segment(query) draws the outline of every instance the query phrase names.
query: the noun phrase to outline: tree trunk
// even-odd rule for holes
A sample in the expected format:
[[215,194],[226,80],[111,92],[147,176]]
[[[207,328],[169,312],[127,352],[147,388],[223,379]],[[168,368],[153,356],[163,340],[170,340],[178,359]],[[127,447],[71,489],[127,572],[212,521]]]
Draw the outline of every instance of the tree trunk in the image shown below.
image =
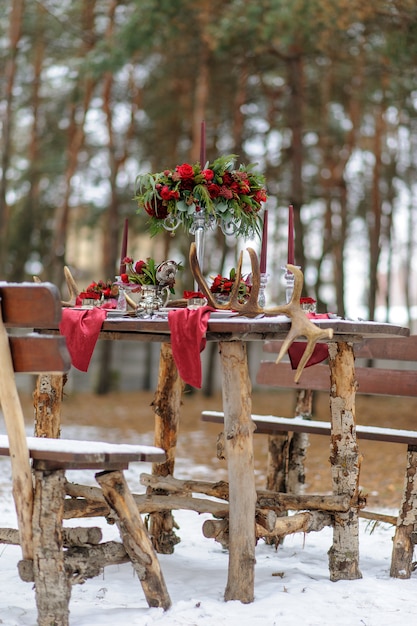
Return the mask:
[[[173,475],[180,414],[181,398],[184,385],[178,373],[173,356],[171,345],[164,342],[161,346],[158,382],[157,387],[152,405],[155,413],[155,446],[162,448],[166,454],[166,462],[158,464],[153,464],[152,470],[154,475],[159,476]],[[170,509],[162,512],[150,515],[149,522],[149,529],[155,549],[159,552],[165,554],[171,554],[174,550],[174,545],[180,541],[175,534],[174,529],[176,525]]]
[[244,603],[252,602],[254,598],[255,532],[254,528],[256,497],[254,478],[253,434],[254,427],[251,417],[251,384],[248,371],[245,345],[241,341],[220,342],[219,347],[222,366],[222,381],[224,417],[225,447],[229,478],[229,499],[230,503],[229,522],[229,538],[230,544],[228,578],[225,594],[225,600],[239,600]]
[[[288,470],[287,487],[286,492],[297,494],[302,494],[305,483],[305,466],[307,451],[309,444],[309,437],[307,433],[301,433],[294,432],[290,442],[288,457]],[[301,416],[305,419],[312,419],[313,390],[303,389],[297,392],[297,396],[296,405],[294,413],[295,416]]]
[[124,476],[122,471],[96,473],[96,479],[102,488],[105,499],[117,515],[116,522],[125,548],[140,581],[148,603],[150,607],[162,607],[165,611],[171,606],[171,602],[159,563],[153,547]]
[[34,416],[35,427],[34,431],[35,437],[60,438],[61,420],[60,421],[63,393],[63,389],[68,376],[60,374],[55,375],[47,374],[40,374],[37,378],[36,386],[33,394]]
[[65,569],[63,548],[62,531],[64,492],[64,470],[50,472],[35,471],[35,496],[33,522],[33,538],[34,554],[33,567],[39,626],[49,626],[53,624],[57,626],[69,626],[69,603],[71,591],[71,585]]
[[330,447],[330,455],[333,489],[334,495],[345,495],[351,498],[352,504],[346,513],[340,513],[335,519],[333,541],[333,545],[329,551],[329,559],[330,577],[332,581],[362,578],[359,569],[359,540],[358,507],[354,503],[358,501],[358,490],[360,466],[360,459],[356,440],[355,405],[356,384],[354,368],[354,357],[352,344],[342,342],[338,343],[330,342],[329,347],[330,379],[330,405],[332,429]]
[[15,0],[11,6],[9,26],[8,58],[4,70],[5,92],[5,96],[4,100],[5,108],[2,125],[2,145],[0,187],[0,275],[4,276],[8,249],[7,240],[9,213],[6,199],[7,191],[8,172],[12,154],[13,116],[13,91],[17,70],[17,60],[19,43],[22,32],[22,23],[24,12],[25,0]]
[[397,525],[393,543],[391,566],[390,575],[397,578],[410,578],[413,568],[412,558],[417,536],[417,521],[416,517],[417,505],[417,446],[409,445],[407,455],[407,464],[403,497],[397,521]]

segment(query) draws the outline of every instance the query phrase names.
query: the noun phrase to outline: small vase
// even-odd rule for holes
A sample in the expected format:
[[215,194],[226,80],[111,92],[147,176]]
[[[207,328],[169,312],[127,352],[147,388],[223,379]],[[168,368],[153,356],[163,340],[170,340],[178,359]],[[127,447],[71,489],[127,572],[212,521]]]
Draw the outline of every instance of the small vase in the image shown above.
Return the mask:
[[166,306],[169,299],[170,293],[170,289],[166,286],[162,287],[158,285],[142,285],[142,297],[139,306],[144,309],[145,314],[150,315],[161,308]]

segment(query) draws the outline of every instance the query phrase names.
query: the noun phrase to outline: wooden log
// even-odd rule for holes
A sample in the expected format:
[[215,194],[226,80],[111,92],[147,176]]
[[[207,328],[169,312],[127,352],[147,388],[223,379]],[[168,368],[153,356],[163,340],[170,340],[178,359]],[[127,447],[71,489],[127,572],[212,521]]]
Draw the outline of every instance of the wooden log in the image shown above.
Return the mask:
[[[181,398],[184,387],[184,383],[179,376],[172,353],[172,346],[168,343],[162,343],[161,345],[158,380],[157,387],[152,404],[155,416],[155,446],[162,448],[166,453],[166,462],[152,465],[152,473],[158,476],[166,476],[174,473],[174,466],[179,422],[180,416]],[[174,531],[176,524],[170,509],[151,514],[148,521],[148,525],[153,544],[157,552],[164,554],[170,554],[174,552],[174,547],[180,540]]]
[[395,535],[393,541],[393,546],[390,573],[392,577],[404,579],[410,578],[413,568],[412,560],[417,530],[417,446],[409,445],[407,452],[407,463],[403,495],[397,522]]
[[[262,525],[256,524],[255,528],[256,538],[281,538],[289,534],[293,534],[297,532],[306,532],[319,531],[332,524],[332,515],[319,511],[305,512],[286,517],[276,518],[274,527],[269,530]],[[203,523],[203,535],[208,538],[213,538],[223,544],[224,537],[228,535],[228,523],[226,519],[223,520],[208,520]]]
[[279,492],[287,492],[287,471],[289,440],[289,433],[287,432],[280,433],[268,436],[267,470],[266,471],[266,489]]
[[[257,508],[268,508],[277,512],[284,510],[301,510],[306,509],[323,510],[331,512],[347,511],[351,503],[349,496],[345,495],[340,496],[308,494],[277,493],[273,491],[265,490],[257,490]],[[177,479],[171,476],[160,478],[143,473],[140,476],[140,482],[146,486],[151,486],[156,490],[163,490],[173,492],[188,493],[192,492],[196,493],[200,493],[227,500],[229,496],[228,487],[228,483],[224,481],[213,483],[202,481]]]
[[278,512],[282,510],[302,510],[306,509],[319,510],[331,512],[345,512],[349,510],[351,505],[351,498],[346,495],[335,496],[331,495],[303,494],[299,495],[291,494],[277,494],[265,492],[258,492],[257,505],[262,508],[269,508]]
[[65,570],[62,536],[63,503],[64,497],[64,470],[46,472],[35,470],[35,491],[33,521],[33,546],[34,552],[33,567],[36,601],[38,612],[38,626],[49,626],[53,624],[57,626],[69,626],[69,604],[71,589],[70,582]]
[[256,525],[258,525],[264,528],[268,531],[272,531],[275,526],[277,515],[275,512],[269,509],[256,509],[256,513],[255,518]]
[[171,606],[171,602],[157,556],[142,519],[138,512],[134,499],[129,489],[122,471],[114,471],[112,472],[103,472],[96,474],[96,479],[102,488],[104,496],[108,504],[117,514],[117,525],[125,548],[140,581],[148,603],[150,607],[162,607],[165,611]]
[[215,483],[207,481],[185,480],[177,479],[172,476],[160,477],[143,473],[140,476],[140,483],[145,486],[152,487],[154,490],[171,492],[190,493],[201,493],[221,499],[228,500],[229,494],[229,487],[227,481],[220,481]]
[[203,535],[207,538],[212,538],[216,541],[221,544],[224,550],[229,550],[229,521],[226,519],[222,519],[220,520],[206,520],[203,524],[202,529]]
[[267,537],[274,537],[281,538],[289,534],[292,534],[298,532],[309,532],[322,530],[324,527],[332,524],[333,520],[331,515],[322,511],[307,511],[290,516],[277,518],[274,529],[268,532],[258,525],[256,531],[258,536]]
[[353,347],[351,343],[343,342],[338,343],[332,342],[329,346],[330,384],[330,404],[332,427],[330,446],[330,457],[333,491],[334,495],[346,495],[350,497],[352,505],[346,513],[342,513],[335,518],[333,538],[333,544],[329,551],[329,561],[330,577],[332,581],[357,579],[362,577],[359,567],[359,537],[358,506],[354,506],[358,499],[358,491],[360,467],[360,459],[356,440],[355,405],[356,382],[355,377]]
[[[72,585],[77,584],[82,584],[88,579],[100,575],[105,567],[111,565],[119,565],[131,561],[123,544],[115,541],[110,541],[98,545],[82,546],[73,546],[66,551],[64,557],[65,569]],[[21,579],[27,582],[34,582],[33,561],[22,561],[18,562],[18,569]]]
[[[74,528],[62,528],[62,538],[64,547],[81,546],[86,544],[90,545],[99,544],[102,539],[102,530],[98,527],[78,527]],[[15,545],[20,545],[19,530],[8,528],[0,528],[0,543]]]
[[[288,453],[288,474],[286,487],[286,491],[296,494],[300,494],[303,492],[305,483],[305,466],[308,444],[309,446],[309,437],[307,433],[298,433],[294,432],[291,438]],[[313,391],[308,389],[302,389],[297,392],[296,407],[295,405],[294,416],[301,416],[308,421],[312,417]]]
[[60,438],[61,420],[60,422],[63,389],[68,376],[60,374],[40,374],[37,378],[36,386],[33,395],[35,430],[34,429],[35,436],[53,438]]
[[246,348],[242,341],[219,342],[219,348],[222,367],[222,388],[224,412],[225,449],[227,461],[229,480],[229,556],[228,577],[224,600],[238,600],[244,603],[252,602],[254,598],[255,532],[254,524],[256,497],[254,472],[253,435],[254,426],[251,417],[251,384],[248,370]]
[[397,522],[397,516],[383,514],[376,512],[364,510],[359,510],[359,517],[361,518],[366,519],[378,522],[390,524],[395,526]]
[[13,485],[13,494],[16,508],[22,553],[24,559],[33,559],[32,530],[33,496],[32,475],[26,438],[24,418],[15,382],[14,370],[10,352],[8,335],[2,321],[1,306],[1,301],[0,303],[0,402],[9,439],[10,455]]
[[[185,497],[177,495],[132,495],[136,506],[139,513],[144,514],[154,513],[169,510],[193,510],[198,513],[209,513],[217,517],[224,517],[228,515],[229,508],[229,504],[201,498]],[[101,501],[96,500],[90,501],[83,498],[73,498],[65,500],[65,518],[78,517],[91,517],[102,516],[107,517],[111,513],[109,505],[104,502],[104,494]],[[77,493],[76,484],[72,484],[72,492]],[[80,486],[80,493],[83,493],[83,486]]]

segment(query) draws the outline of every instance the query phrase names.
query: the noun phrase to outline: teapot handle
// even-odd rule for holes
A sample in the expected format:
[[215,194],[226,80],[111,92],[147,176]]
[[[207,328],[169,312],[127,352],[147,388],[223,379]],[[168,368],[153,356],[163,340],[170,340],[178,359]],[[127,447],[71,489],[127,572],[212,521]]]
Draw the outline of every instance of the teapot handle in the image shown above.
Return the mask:
[[[164,309],[166,307],[170,297],[170,290],[168,286],[164,286],[161,290],[161,294],[164,299],[163,305]],[[164,295],[165,293],[165,297]]]

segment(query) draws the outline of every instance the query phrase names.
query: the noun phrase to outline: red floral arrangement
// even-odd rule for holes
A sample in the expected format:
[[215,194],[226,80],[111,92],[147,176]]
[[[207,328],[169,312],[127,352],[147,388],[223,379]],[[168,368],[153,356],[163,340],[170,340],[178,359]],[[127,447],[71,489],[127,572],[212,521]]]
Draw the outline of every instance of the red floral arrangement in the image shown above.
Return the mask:
[[97,300],[108,299],[113,298],[117,298],[119,290],[117,285],[113,284],[111,280],[105,281],[99,280],[101,281],[89,283],[91,284],[82,292],[78,296],[80,300],[88,299]]
[[174,292],[174,287],[177,271],[182,269],[182,264],[171,260],[165,261],[157,265],[154,259],[150,258],[143,260],[135,261],[129,257],[124,257],[123,262],[127,268],[127,272],[122,274],[120,278],[123,284],[128,285],[153,285],[168,286],[173,294]]
[[[215,294],[222,296],[229,296],[236,280],[236,270],[232,268],[228,277],[221,276],[220,274],[214,277],[210,287],[210,291]],[[238,291],[238,300],[244,302],[251,290],[251,286],[250,277],[248,276],[245,278],[241,278]]]
[[259,213],[263,204],[267,199],[264,177],[251,171],[253,166],[234,168],[235,154],[217,158],[204,169],[199,163],[192,165],[185,163],[177,166],[172,170],[165,170],[159,173],[139,175],[136,180],[135,198],[138,202],[139,210],[144,210],[150,217],[150,228],[152,236],[163,229],[174,230],[181,223],[188,231],[192,228],[195,214],[204,210],[208,218],[223,224],[234,224],[234,235],[251,236],[261,231],[261,219]]

